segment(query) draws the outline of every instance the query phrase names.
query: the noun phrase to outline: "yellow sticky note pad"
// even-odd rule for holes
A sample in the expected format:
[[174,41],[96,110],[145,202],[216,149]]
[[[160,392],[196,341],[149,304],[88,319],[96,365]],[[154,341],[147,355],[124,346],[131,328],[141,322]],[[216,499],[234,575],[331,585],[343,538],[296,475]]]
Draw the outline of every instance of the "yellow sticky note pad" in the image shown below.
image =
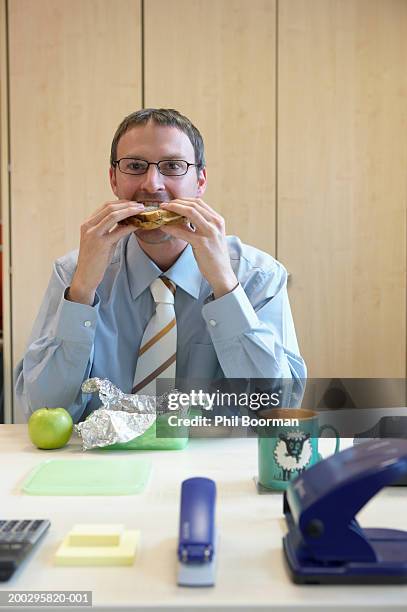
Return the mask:
[[71,541],[71,534],[68,534],[58,549],[55,556],[55,564],[61,566],[119,566],[132,565],[134,562],[138,545],[140,533],[136,530],[128,530],[121,533],[119,544],[104,546],[99,545],[91,546],[86,546],[82,544],[78,546],[72,546]]
[[124,530],[124,526],[120,524],[76,524],[69,534],[69,546],[115,546],[119,545]]

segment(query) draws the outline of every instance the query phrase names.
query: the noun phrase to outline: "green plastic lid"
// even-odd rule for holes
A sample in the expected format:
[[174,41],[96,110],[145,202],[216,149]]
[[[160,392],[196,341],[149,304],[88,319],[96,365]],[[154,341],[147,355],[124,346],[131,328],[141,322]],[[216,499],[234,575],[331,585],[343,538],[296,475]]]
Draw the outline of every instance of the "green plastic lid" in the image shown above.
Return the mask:
[[25,481],[22,488],[25,493],[32,495],[48,495],[52,496],[65,495],[81,495],[85,496],[96,495],[130,495],[140,493],[144,488],[151,470],[151,464],[149,460],[139,458],[135,459],[118,458],[71,460],[53,459],[43,462],[34,468]]

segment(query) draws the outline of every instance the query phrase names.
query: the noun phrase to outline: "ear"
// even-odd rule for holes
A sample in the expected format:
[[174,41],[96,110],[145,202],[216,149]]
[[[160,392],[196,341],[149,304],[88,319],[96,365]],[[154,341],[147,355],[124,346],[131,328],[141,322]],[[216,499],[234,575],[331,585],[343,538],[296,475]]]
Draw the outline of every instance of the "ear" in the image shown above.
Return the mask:
[[204,194],[206,190],[207,180],[207,174],[206,167],[205,167],[199,171],[199,174],[197,182],[197,194],[196,194],[198,197]]
[[109,177],[112,190],[115,196],[117,196],[117,189],[116,172],[116,168],[111,166],[110,165],[109,172]]

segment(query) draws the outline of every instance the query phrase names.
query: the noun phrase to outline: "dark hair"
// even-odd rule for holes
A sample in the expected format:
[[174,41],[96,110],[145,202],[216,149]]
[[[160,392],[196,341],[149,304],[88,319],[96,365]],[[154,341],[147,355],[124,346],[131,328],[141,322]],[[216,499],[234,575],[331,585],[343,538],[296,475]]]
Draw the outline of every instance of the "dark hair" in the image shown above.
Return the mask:
[[176,127],[187,135],[193,146],[195,154],[195,159],[197,174],[205,166],[204,145],[202,137],[199,131],[186,116],[173,109],[160,109],[149,108],[142,109],[132,113],[124,118],[118,127],[114,136],[111,147],[110,163],[113,167],[113,163],[117,158],[117,148],[120,138],[131,128],[138,125],[146,125],[150,120],[159,125]]

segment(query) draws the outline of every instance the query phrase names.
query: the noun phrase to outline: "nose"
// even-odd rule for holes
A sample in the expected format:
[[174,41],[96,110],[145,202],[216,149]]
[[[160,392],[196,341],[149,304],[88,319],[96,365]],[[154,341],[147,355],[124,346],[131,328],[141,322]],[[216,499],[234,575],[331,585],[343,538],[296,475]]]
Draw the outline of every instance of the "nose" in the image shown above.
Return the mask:
[[159,171],[157,165],[150,165],[146,173],[140,176],[142,180],[139,188],[147,192],[151,192],[152,193],[166,189],[165,188],[164,181],[164,177]]

